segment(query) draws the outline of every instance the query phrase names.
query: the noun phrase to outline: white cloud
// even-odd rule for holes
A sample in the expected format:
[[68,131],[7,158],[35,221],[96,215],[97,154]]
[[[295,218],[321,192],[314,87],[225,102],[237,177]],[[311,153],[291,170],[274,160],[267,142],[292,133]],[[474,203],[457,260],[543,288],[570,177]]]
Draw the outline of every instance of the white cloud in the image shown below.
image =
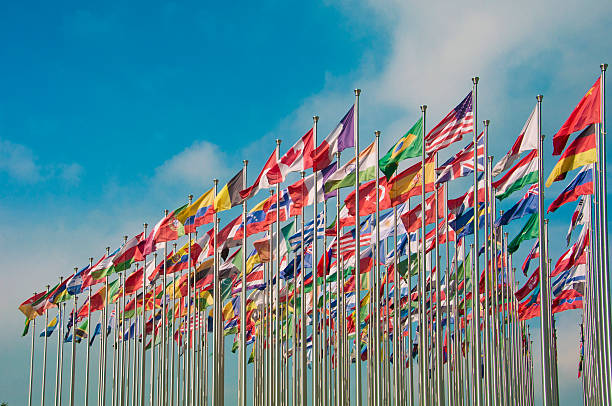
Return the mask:
[[199,141],[175,155],[158,167],[155,171],[154,181],[166,184],[176,184],[177,182],[195,187],[200,187],[208,185],[211,179],[217,178],[222,182],[231,172],[229,155],[223,151],[216,145],[206,141]]

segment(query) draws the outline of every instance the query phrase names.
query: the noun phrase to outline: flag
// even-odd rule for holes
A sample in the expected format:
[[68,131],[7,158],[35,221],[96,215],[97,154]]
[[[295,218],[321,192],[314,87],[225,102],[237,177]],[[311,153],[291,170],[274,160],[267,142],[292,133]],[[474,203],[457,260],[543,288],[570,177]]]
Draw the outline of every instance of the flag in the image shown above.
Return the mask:
[[50,337],[57,326],[57,325],[61,323],[61,319],[58,319],[58,316],[55,316],[54,318],[50,320],[46,327],[44,331],[40,333],[40,337]]
[[581,196],[586,195],[590,195],[594,193],[593,180],[593,165],[587,165],[581,169],[572,181],[551,204],[548,208],[546,212],[553,212],[561,206],[567,203],[575,201]]
[[[421,195],[422,175],[422,162],[418,162],[390,179],[388,183],[391,201],[394,206],[402,203],[411,197]],[[434,155],[425,161],[425,192],[428,193],[434,191],[435,171],[435,164]]]
[[[473,141],[462,150],[449,159],[436,170],[437,176],[436,183],[441,183],[467,176],[474,172],[474,150]],[[481,133],[478,137],[477,141],[478,149],[477,147],[478,157],[477,163],[479,172],[484,172],[484,133]]]
[[271,186],[268,181],[267,174],[271,168],[277,164],[277,159],[276,157],[277,153],[276,148],[270,156],[261,171],[253,185],[239,192],[241,199],[247,200],[254,196],[260,189],[265,189]]
[[86,301],[81,307],[77,313],[78,320],[88,316],[88,312],[91,313],[100,310],[104,307],[106,301],[107,293],[106,285],[102,285],[96,292],[91,294],[91,298]]
[[425,139],[426,151],[429,155],[442,149],[447,147],[453,143],[461,140],[464,134],[472,133],[474,124],[472,92],[470,91],[464,99],[427,134]]
[[524,286],[519,289],[519,290],[515,292],[515,296],[518,301],[522,300],[538,286],[540,279],[540,269],[538,266],[532,274],[528,279]]
[[553,137],[553,144],[554,148],[553,155],[559,155],[564,149],[570,134],[581,130],[590,124],[598,123],[601,121],[600,112],[601,103],[600,98],[600,78],[598,78],[594,85],[591,87],[572,112],[566,121],[559,130]]
[[422,152],[422,117],[408,131],[379,161],[380,170],[385,174],[387,180],[389,180],[398,167],[400,161],[406,159],[420,156]]
[[[235,246],[240,245],[240,241],[234,241],[234,237],[239,227],[241,226],[242,214],[240,214],[230,222],[222,229],[217,233],[217,250],[222,252],[223,248],[230,248]],[[209,249],[208,256],[212,256],[214,252],[214,244],[210,244]]]
[[495,177],[512,166],[515,161],[519,158],[522,153],[533,150],[538,149],[538,141],[539,131],[538,127],[539,117],[539,113],[536,104],[519,135],[511,149],[495,166],[492,171],[492,177]]
[[593,163],[597,162],[596,149],[596,142],[595,125],[591,124],[575,139],[563,153],[560,159],[551,172],[546,182],[546,187],[550,187],[553,182],[565,179],[566,173],[574,169]]
[[139,267],[136,271],[132,272],[125,280],[125,294],[128,295],[135,293],[138,290],[142,288],[143,280],[143,271],[144,273],[143,267]]
[[507,225],[510,221],[519,219],[529,214],[537,213],[538,209],[538,185],[534,183],[528,190],[524,196],[511,208],[495,221],[494,226],[498,227]]
[[538,179],[538,166],[537,149],[527,155],[498,180],[492,183],[493,187],[496,189],[496,195],[497,199],[502,200],[511,195],[514,191],[519,190],[526,185],[536,183]]
[[578,264],[582,264],[586,263],[586,247],[590,245],[589,231],[589,227],[583,227],[578,239],[559,259],[556,263],[554,268],[550,275],[552,277],[556,276]]
[[201,225],[211,223],[213,220],[214,191],[215,192],[213,188],[211,188],[178,214],[175,217],[183,224],[185,233],[194,233],[197,227]]
[[328,166],[334,158],[336,152],[342,152],[345,148],[354,147],[354,105],[353,105],[335,128],[317,148],[313,151],[311,156],[313,161],[313,170],[318,171]]
[[587,267],[586,264],[579,264],[564,272],[552,283],[551,290],[554,296],[561,295],[562,291],[570,289],[575,290],[580,292],[584,292],[584,285],[586,281],[586,271]]
[[[356,177],[355,172],[356,169],[355,158],[353,158],[344,165],[333,173],[325,182],[324,187],[326,193],[329,193],[340,188],[354,186]],[[360,152],[359,157],[359,183],[368,181],[376,177],[376,153],[375,144],[373,141],[370,145]]]
[[144,233],[141,233],[128,240],[112,258],[112,261],[117,272],[121,272],[126,270],[130,267],[133,262],[138,261],[142,261],[144,257],[140,249],[141,248],[141,242],[144,242],[143,237]]
[[148,255],[159,249],[158,244],[169,241],[175,240],[185,234],[183,224],[176,218],[187,205],[185,205],[171,212],[156,224],[149,235],[146,239],[143,245],[143,255]]
[[552,303],[551,308],[551,312],[554,314],[568,310],[575,309],[583,309],[583,294],[573,289],[568,289],[562,291],[559,295],[555,297]]
[[[468,191],[463,195],[457,198],[448,200],[447,205],[450,213],[457,216],[461,216],[465,210],[474,206],[474,186],[472,185]],[[485,199],[485,191],[484,180],[482,179],[483,175],[482,173],[479,177],[478,186],[478,197],[479,203],[484,203]]]
[[267,174],[268,181],[271,186],[279,183],[284,182],[286,175],[292,172],[300,171],[308,169],[313,166],[312,154],[314,149],[314,140],[313,129],[311,128],[299,141],[282,156],[278,163],[271,168]]
[[582,196],[572,216],[566,239],[567,246],[570,243],[571,237],[573,231],[577,225],[589,225],[591,220],[591,198],[591,195]]
[[45,297],[47,296],[47,292],[43,292],[37,293],[19,305],[18,309],[25,315],[27,320],[31,320],[35,318],[39,315],[35,307],[36,304],[42,302]]
[[536,241],[527,256],[522,266],[522,271],[525,276],[527,276],[528,271],[531,260],[534,259],[539,258],[539,240],[536,240]]
[[516,237],[512,240],[508,246],[508,252],[511,254],[517,251],[522,241],[524,241],[538,237],[539,229],[539,218],[538,213],[533,213],[525,225]]
[[91,268],[90,270],[84,278],[83,285],[83,289],[98,282],[100,282],[107,276],[113,273],[115,270],[113,262],[113,257],[119,252],[119,248],[112,253],[105,257]]
[[244,202],[239,192],[244,188],[244,171],[242,168],[221,190],[217,195],[214,200],[213,208],[214,212],[219,212],[227,210]]
[[[422,215],[422,205],[420,202],[416,207],[405,213],[400,216],[401,221],[403,224],[406,231],[410,233],[418,230],[422,227],[422,223],[421,219]],[[426,225],[432,224],[435,222],[436,208],[435,204],[436,194],[433,194],[425,199],[425,219]],[[445,194],[444,192],[445,188],[443,187],[439,188],[437,193],[438,201],[437,209],[439,218],[444,218],[444,198]]]
[[[359,186],[359,215],[364,216],[376,212],[376,180],[373,180]],[[379,179],[379,209],[384,210],[391,207],[391,202],[389,194],[389,186],[384,176]],[[355,191],[353,190],[344,201],[348,209],[350,215],[355,215]]]
[[80,294],[83,290],[83,277],[85,273],[89,270],[90,266],[88,265],[83,268],[79,270],[73,275],[70,277],[66,287],[68,294],[72,296]]

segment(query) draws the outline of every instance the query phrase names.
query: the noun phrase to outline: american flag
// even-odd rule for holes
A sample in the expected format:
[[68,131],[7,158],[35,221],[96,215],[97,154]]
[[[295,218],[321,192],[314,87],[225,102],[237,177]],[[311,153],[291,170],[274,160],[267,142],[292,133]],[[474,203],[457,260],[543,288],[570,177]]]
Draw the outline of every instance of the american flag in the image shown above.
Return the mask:
[[461,140],[464,134],[468,134],[472,132],[474,123],[472,100],[472,92],[469,92],[467,96],[437,125],[425,137],[427,154],[431,154],[449,146],[453,143]]
[[[474,168],[474,161],[473,140],[471,143],[444,163],[440,167],[436,169],[437,176],[436,183],[442,183],[462,177],[467,176],[473,172]],[[478,171],[483,172],[484,170],[484,135],[482,132],[477,139],[478,151]]]

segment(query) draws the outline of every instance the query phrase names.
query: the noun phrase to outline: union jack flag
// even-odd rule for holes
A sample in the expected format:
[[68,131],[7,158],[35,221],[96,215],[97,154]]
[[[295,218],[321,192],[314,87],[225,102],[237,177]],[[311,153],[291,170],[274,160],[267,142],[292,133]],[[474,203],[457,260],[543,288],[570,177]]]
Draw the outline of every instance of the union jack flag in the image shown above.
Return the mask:
[[[467,176],[473,172],[474,168],[474,159],[473,140],[472,142],[436,169],[437,176],[436,183],[442,183],[462,177]],[[484,133],[482,133],[477,137],[478,153],[478,171],[484,171]]]
[[453,143],[461,140],[464,134],[468,134],[473,132],[474,122],[472,100],[472,94],[471,90],[459,105],[458,105],[429,132],[425,138],[426,152],[431,154],[449,146]]

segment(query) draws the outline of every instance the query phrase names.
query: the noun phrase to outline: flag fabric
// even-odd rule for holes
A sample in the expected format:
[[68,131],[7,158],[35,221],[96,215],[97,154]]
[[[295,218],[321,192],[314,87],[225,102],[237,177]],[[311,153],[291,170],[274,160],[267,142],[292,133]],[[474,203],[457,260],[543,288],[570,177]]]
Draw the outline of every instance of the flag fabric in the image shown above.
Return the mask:
[[318,171],[328,166],[334,159],[336,152],[342,152],[345,148],[354,147],[354,105],[353,105],[330,134],[326,138],[312,153],[313,166],[313,170]]
[[556,276],[569,269],[570,269],[576,265],[586,263],[586,247],[590,245],[589,231],[589,227],[583,227],[578,239],[557,261],[553,270],[550,274],[551,277]]
[[594,84],[585,95],[574,109],[566,121],[559,130],[553,137],[553,146],[554,148],[553,155],[559,155],[563,150],[571,133],[579,131],[583,129],[590,124],[598,123],[601,121],[600,112],[601,103],[600,96],[601,92],[600,87],[600,78],[598,78]]
[[551,290],[554,296],[560,295],[562,291],[570,289],[575,290],[580,292],[584,292],[584,285],[586,281],[586,264],[580,264],[564,272],[554,281],[551,287]]
[[18,309],[25,315],[27,320],[31,320],[35,318],[39,315],[35,307],[36,303],[40,303],[47,296],[47,292],[43,292],[37,293],[32,296],[28,299],[19,305]]
[[[217,233],[217,247],[218,251],[222,251],[225,248],[230,248],[235,246],[240,245],[240,241],[234,241],[234,237],[236,234],[239,227],[241,226],[242,214],[240,214],[226,225],[226,226]],[[214,244],[209,245],[209,249],[208,256],[212,256],[214,252]]]
[[175,216],[184,226],[185,233],[194,233],[197,227],[201,225],[210,223],[213,221],[214,203],[214,189],[211,188],[183,210]]
[[575,139],[563,153],[560,159],[551,172],[546,182],[546,187],[550,187],[553,182],[565,179],[566,173],[574,169],[593,163],[597,162],[596,149],[596,140],[595,125],[591,124]]
[[215,197],[213,207],[214,212],[219,212],[228,210],[244,202],[239,192],[244,188],[244,171],[242,168],[221,190]]
[[125,280],[124,284],[125,294],[128,295],[135,293],[138,290],[142,288],[143,280],[143,274],[144,270],[143,267],[139,267],[136,271],[132,272]]
[[[420,202],[416,207],[401,215],[400,218],[405,230],[410,233],[419,230],[422,226],[422,205]],[[436,194],[433,194],[425,199],[425,221],[427,226],[435,222],[436,208],[435,202],[436,198]],[[443,187],[438,188],[437,195],[438,203],[437,207],[438,213],[438,218],[444,218],[444,204],[445,188]]]
[[552,303],[551,308],[551,312],[554,314],[568,310],[577,309],[583,309],[583,294],[573,289],[567,289],[562,291],[559,295],[555,297]]
[[[359,216],[364,216],[376,212],[376,180],[373,180],[359,186]],[[379,180],[379,209],[384,210],[391,207],[391,202],[388,184],[385,177],[381,177]],[[354,216],[356,212],[355,209],[355,191],[353,190],[347,197],[345,200],[345,204],[347,207],[350,215]]]
[[466,97],[450,112],[425,136],[426,153],[431,154],[449,146],[453,143],[461,140],[464,134],[468,134],[473,132],[474,124],[472,92],[470,91]]
[[93,284],[101,282],[105,277],[111,274],[115,271],[113,260],[114,256],[119,252],[119,248],[112,253],[105,257],[91,268],[87,274],[84,278],[83,285],[83,289]]
[[496,164],[492,170],[492,177],[495,177],[512,166],[515,161],[519,158],[522,153],[533,150],[538,149],[538,138],[539,132],[538,128],[539,116],[538,110],[536,105],[524,125],[518,137],[509,152]]
[[149,235],[145,240],[143,247],[143,255],[147,255],[152,253],[161,247],[158,244],[169,241],[175,240],[185,234],[183,224],[176,218],[187,205],[184,205],[170,213],[159,221],[154,227]]
[[[325,192],[329,193],[340,188],[353,186],[354,188],[355,182],[356,160],[353,158],[344,165],[329,176],[324,185]],[[365,182],[375,178],[376,176],[376,161],[377,159],[375,147],[375,143],[373,141],[370,145],[360,152],[359,157],[359,183]]]
[[593,165],[587,165],[581,169],[576,176],[552,203],[548,208],[546,212],[553,212],[561,206],[567,203],[575,201],[583,195],[590,195],[594,193],[593,178]]
[[538,210],[538,185],[534,183],[528,190],[524,196],[511,208],[495,221],[494,226],[498,227],[507,225],[510,221],[518,219],[530,214],[536,213]]
[[142,261],[144,257],[141,250],[141,243],[144,241],[143,237],[144,233],[140,233],[126,242],[112,258],[112,261],[116,272],[121,272],[127,270],[132,264],[134,262]]
[[261,171],[253,185],[239,192],[241,199],[247,200],[254,196],[260,189],[265,189],[271,186],[268,181],[267,174],[277,163],[277,153],[276,148],[270,156]]
[[[437,174],[436,183],[441,183],[467,176],[474,172],[474,144],[472,140],[469,145],[442,164],[436,171]],[[477,139],[477,148],[478,158],[477,163],[479,172],[484,172],[484,133],[481,133]]]
[[[453,199],[448,199],[447,205],[450,213],[457,216],[461,216],[465,210],[474,206],[474,186],[472,185],[468,191],[463,195],[457,198]],[[478,188],[478,197],[479,203],[484,203],[485,199],[485,184],[482,178],[483,174],[479,175]]]
[[525,283],[525,285],[515,292],[515,296],[517,300],[521,301],[538,286],[540,279],[540,269],[538,266],[535,270]]
[[539,218],[538,213],[533,213],[525,225],[516,237],[512,240],[508,246],[508,252],[511,254],[517,251],[521,243],[521,242],[538,237],[539,229]]
[[538,166],[537,149],[527,155],[498,180],[492,183],[493,186],[496,190],[496,196],[498,200],[502,200],[511,195],[514,191],[519,190],[526,185],[536,183],[538,179]]
[[589,225],[591,220],[591,195],[587,195],[585,196],[581,196],[580,200],[572,216],[566,239],[567,246],[570,243],[571,237],[573,231],[577,225]]
[[[422,175],[422,162],[419,162],[396,175],[389,180],[388,185],[392,205],[395,206],[402,203],[411,197],[421,195]],[[425,192],[428,193],[434,191],[435,171],[435,157],[433,156],[425,160]]]
[[536,240],[536,241],[532,247],[525,260],[522,266],[522,271],[525,276],[527,276],[528,271],[531,260],[534,259],[539,258],[539,240]]
[[422,152],[422,117],[408,131],[379,161],[380,170],[385,174],[388,181],[396,170],[401,160],[420,156]]
[[54,318],[50,320],[45,329],[45,330],[40,333],[40,337],[50,337],[56,328],[61,322],[61,318],[60,320],[57,315]]
[[89,270],[90,266],[88,265],[81,269],[76,272],[70,277],[66,287],[68,294],[72,296],[82,293],[83,289],[84,274]]
[[268,181],[271,186],[285,181],[286,175],[292,172],[300,171],[312,168],[313,164],[312,156],[314,149],[314,138],[313,129],[311,128],[305,135],[301,137],[299,141],[282,156],[278,163],[271,168],[267,174]]

